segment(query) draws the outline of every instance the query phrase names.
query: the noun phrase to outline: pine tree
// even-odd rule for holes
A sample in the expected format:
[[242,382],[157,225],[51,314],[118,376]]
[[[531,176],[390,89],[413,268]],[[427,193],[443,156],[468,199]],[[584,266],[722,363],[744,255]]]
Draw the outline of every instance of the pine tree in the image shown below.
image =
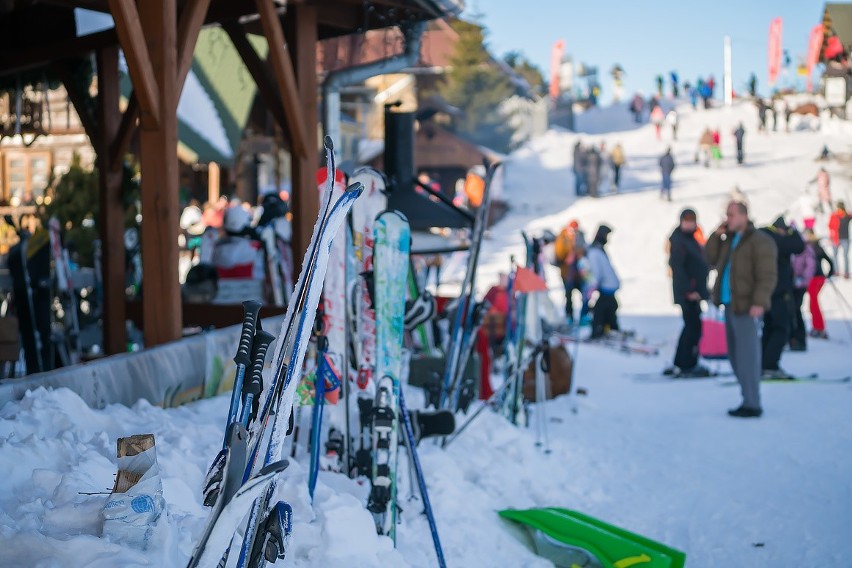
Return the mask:
[[546,91],[546,84],[541,69],[530,61],[519,52],[513,51],[508,53],[504,57],[504,61],[520,76],[529,84],[532,94],[539,96],[543,96]]
[[475,143],[503,151],[508,148],[511,132],[505,125],[505,119],[499,114],[499,105],[513,94],[514,90],[508,78],[493,61],[487,50],[485,42],[485,29],[477,24],[459,20],[453,23],[453,27],[459,35],[451,61],[451,70],[446,74],[444,82],[439,86],[438,92],[447,102],[463,111],[464,115],[454,120],[453,129],[459,134]]

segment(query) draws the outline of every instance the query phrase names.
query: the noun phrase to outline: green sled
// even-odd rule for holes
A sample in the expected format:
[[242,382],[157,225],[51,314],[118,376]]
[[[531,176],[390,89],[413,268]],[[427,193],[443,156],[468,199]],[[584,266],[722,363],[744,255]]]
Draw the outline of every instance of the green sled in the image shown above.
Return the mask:
[[538,508],[525,510],[508,509],[498,512],[501,517],[524,525],[529,531],[534,543],[537,554],[552,561],[559,568],[684,568],[686,557],[684,553],[652,540],[575,511],[557,508]]

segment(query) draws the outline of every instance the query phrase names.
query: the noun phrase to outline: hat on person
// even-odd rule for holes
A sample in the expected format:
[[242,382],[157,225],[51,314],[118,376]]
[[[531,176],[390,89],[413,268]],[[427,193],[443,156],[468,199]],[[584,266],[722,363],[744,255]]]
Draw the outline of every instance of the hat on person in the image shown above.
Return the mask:
[[226,232],[233,234],[239,234],[247,227],[248,227],[251,221],[251,214],[241,206],[237,205],[238,206],[232,206],[225,210],[223,221],[223,227]]
[[681,221],[689,219],[693,221],[697,220],[697,214],[693,209],[689,208],[685,208],[680,215],[680,219]]
[[613,232],[613,228],[603,224],[599,226],[594,240],[597,242],[605,243],[609,233]]

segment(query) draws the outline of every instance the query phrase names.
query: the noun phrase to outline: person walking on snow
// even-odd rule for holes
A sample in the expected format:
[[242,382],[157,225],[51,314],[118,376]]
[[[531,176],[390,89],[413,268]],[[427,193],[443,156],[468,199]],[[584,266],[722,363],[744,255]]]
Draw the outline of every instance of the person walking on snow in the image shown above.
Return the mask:
[[610,155],[613,171],[613,192],[617,193],[620,188],[620,175],[622,166],[624,165],[626,161],[623,149],[620,143],[616,143]]
[[821,167],[817,175],[810,183],[816,182],[818,191],[820,212],[824,212],[831,209],[830,176],[825,168]]
[[582,324],[583,319],[587,317],[588,307],[584,292],[585,286],[585,275],[581,273],[579,265],[585,249],[585,238],[580,228],[577,220],[572,220],[569,225],[562,229],[554,242],[554,256],[560,271],[565,291],[566,304],[565,311],[569,326],[574,326],[574,313],[572,296],[574,290],[578,290],[583,298],[580,315]]
[[718,128],[712,132],[712,144],[711,151],[714,163],[718,166],[721,164],[722,155],[721,150],[721,136]]
[[790,351],[807,351],[806,340],[807,335],[802,312],[803,301],[811,281],[816,271],[816,257],[814,248],[806,243],[804,251],[791,257],[791,264],[793,275],[793,316],[789,344]]
[[[810,333],[811,337],[822,339],[828,339],[824,320],[819,302],[819,294],[826,280],[832,277],[835,272],[835,266],[825,251],[821,246],[818,239],[812,230],[808,229],[804,233],[808,248],[812,249],[815,259],[815,270],[808,286],[809,304],[812,317],[812,329]],[[823,263],[828,263],[829,268],[826,274]]]
[[850,275],[849,264],[849,251],[850,247],[849,228],[852,217],[846,210],[844,202],[838,201],[836,210],[832,214],[829,221],[829,233],[833,248],[834,262],[838,273],[840,270],[841,259],[843,262],[843,275],[845,279],[849,279]]
[[584,152],[585,176],[587,187],[586,194],[595,198],[599,197],[599,185],[601,169],[601,157],[596,148],[593,145]]
[[733,133],[736,141],[736,146],[737,164],[743,164],[744,160],[744,150],[743,145],[745,130],[741,121]]
[[598,195],[611,192],[612,178],[613,176],[612,171],[613,167],[610,152],[607,150],[605,142],[601,142],[599,149],[599,154],[601,163],[599,180],[598,185]]
[[701,301],[709,298],[707,283],[709,268],[702,245],[696,240],[695,235],[698,227],[696,212],[688,208],[682,211],[679,225],[673,232],[669,240],[670,250],[669,265],[672,271],[672,279],[674,303],[680,306],[684,324],[678,343],[673,367],[666,370],[664,374],[677,374],[682,376],[697,377],[709,376],[709,371],[706,367],[699,365],[699,344],[702,335],[701,312]]
[[771,296],[777,282],[777,248],[773,240],[763,232],[757,231],[748,218],[748,206],[742,202],[732,201],[727,206],[726,219],[708,239],[705,249],[708,262],[718,273],[712,292],[714,305],[725,306],[725,322],[728,351],[728,357],[741,388],[743,402],[738,408],[728,411],[730,416],[748,418],[762,416],[760,393],[761,352],[759,336],[760,321],[771,302]]
[[765,313],[762,340],[762,377],[769,379],[789,378],[789,375],[780,368],[780,360],[784,347],[789,343],[793,312],[793,290],[794,286],[791,256],[804,252],[805,245],[801,236],[795,229],[788,227],[783,217],[778,217],[772,225],[763,228],[760,230],[773,239],[777,249],[777,282],[771,297],[770,309]]
[[619,330],[617,314],[618,305],[615,295],[620,286],[620,281],[604,248],[613,229],[606,225],[601,225],[598,229],[592,245],[588,249],[587,255],[589,266],[588,291],[597,290],[598,297],[593,308],[592,331],[590,339],[601,339],[607,332]]
[[662,125],[665,120],[665,116],[664,112],[658,103],[653,109],[650,114],[650,120],[653,124],[655,129],[655,133],[657,140],[661,140],[661,129]]
[[665,154],[660,158],[659,163],[661,170],[662,177],[661,192],[661,197],[671,201],[672,173],[675,168],[675,164],[672,152],[671,147],[668,147]]
[[678,121],[679,121],[678,113],[673,109],[666,114],[666,122],[672,130],[672,139],[677,140]]

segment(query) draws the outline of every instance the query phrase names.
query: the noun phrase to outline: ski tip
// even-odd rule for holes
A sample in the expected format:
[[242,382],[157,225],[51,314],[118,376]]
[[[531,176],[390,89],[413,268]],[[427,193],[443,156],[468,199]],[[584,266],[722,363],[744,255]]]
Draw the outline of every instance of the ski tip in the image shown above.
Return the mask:
[[323,140],[323,144],[325,149],[329,151],[333,151],[334,147],[333,141],[331,137],[327,135],[326,135]]
[[347,193],[352,193],[360,195],[364,190],[364,185],[360,182],[355,182],[348,186],[345,191]]

